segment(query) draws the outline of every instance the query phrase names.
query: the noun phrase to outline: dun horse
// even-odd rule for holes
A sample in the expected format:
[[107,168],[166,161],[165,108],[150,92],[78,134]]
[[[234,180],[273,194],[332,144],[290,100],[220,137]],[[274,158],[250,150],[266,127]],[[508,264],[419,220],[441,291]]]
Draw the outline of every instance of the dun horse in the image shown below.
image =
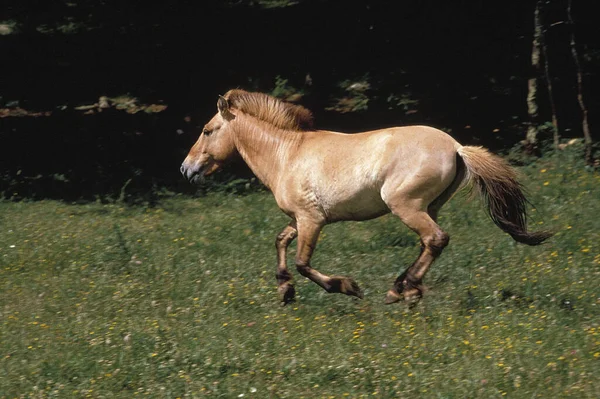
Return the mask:
[[339,221],[372,219],[391,212],[421,237],[421,251],[416,261],[397,278],[385,298],[385,303],[393,303],[402,299],[413,301],[422,296],[422,280],[433,262],[448,244],[449,237],[436,222],[438,211],[462,185],[472,182],[483,198],[492,221],[515,240],[528,245],[538,245],[551,236],[550,232],[527,232],[527,201],[513,169],[503,160],[481,147],[463,146],[447,134],[432,127],[420,126],[396,127],[354,134],[312,130],[312,114],[306,109],[261,93],[253,93],[235,89],[218,98],[218,112],[204,127],[200,136],[181,166],[181,172],[192,184],[217,171],[223,164],[236,157],[241,157],[256,175],[272,192],[280,209],[290,217],[291,221],[276,238],[278,292],[284,305],[294,300],[295,292],[292,276],[286,265],[287,248],[294,239],[298,238],[295,265],[298,272],[331,293],[341,293],[362,298],[363,292],[351,277],[326,275],[313,268],[310,262],[321,229],[327,224]]

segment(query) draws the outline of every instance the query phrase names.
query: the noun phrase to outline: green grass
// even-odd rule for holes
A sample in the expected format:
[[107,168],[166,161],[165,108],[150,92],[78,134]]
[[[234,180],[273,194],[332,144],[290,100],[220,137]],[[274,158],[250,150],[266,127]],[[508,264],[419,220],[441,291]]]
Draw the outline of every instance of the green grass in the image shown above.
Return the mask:
[[586,171],[568,158],[542,159],[522,170],[532,200],[538,207],[532,211],[531,226],[556,228],[558,234],[543,246],[533,248],[516,244],[487,218],[479,202],[457,196],[443,209],[440,223],[451,236],[451,243],[426,277],[427,296],[412,310],[404,304],[384,305],[382,300],[395,278],[418,254],[417,238],[392,216],[361,223],[341,223],[325,227],[312,264],[325,273],[351,275],[365,291],[365,300],[329,294],[296,274],[298,302],[280,308],[276,292],[274,238],[287,222],[268,192],[240,196],[215,192],[199,199],[179,197],[163,200],[158,208],[95,204],[70,205],[55,201],[0,203],[0,397],[218,397],[273,398],[414,397],[446,398],[555,397],[596,398],[600,390],[600,219],[600,174]]

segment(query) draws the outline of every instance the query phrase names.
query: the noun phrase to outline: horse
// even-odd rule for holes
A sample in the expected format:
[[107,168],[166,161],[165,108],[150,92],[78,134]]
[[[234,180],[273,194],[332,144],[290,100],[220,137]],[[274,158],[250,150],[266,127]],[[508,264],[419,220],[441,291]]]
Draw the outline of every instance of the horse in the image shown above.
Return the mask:
[[449,235],[436,223],[439,210],[458,190],[468,185],[477,189],[493,222],[517,242],[529,245],[539,245],[554,234],[548,231],[530,232],[527,228],[527,199],[516,172],[504,159],[479,146],[463,146],[443,131],[427,126],[393,127],[351,134],[313,129],[313,114],[304,107],[284,101],[263,93],[234,89],[217,98],[217,112],[204,127],[179,170],[192,183],[199,183],[232,160],[241,157],[255,175],[274,195],[277,205],[292,220],[277,236],[275,242],[277,261],[276,277],[279,297],[283,305],[294,301],[296,292],[292,274],[288,269],[286,259],[288,245],[297,238],[295,265],[297,272],[317,284],[329,293],[341,293],[363,299],[363,292],[352,277],[324,274],[313,268],[310,262],[321,230],[327,224],[342,221],[358,221],[376,218],[391,212],[420,237],[421,251],[414,263],[398,276],[386,295],[384,303],[391,304],[403,300],[415,304],[423,295],[423,279],[431,265],[449,243]]

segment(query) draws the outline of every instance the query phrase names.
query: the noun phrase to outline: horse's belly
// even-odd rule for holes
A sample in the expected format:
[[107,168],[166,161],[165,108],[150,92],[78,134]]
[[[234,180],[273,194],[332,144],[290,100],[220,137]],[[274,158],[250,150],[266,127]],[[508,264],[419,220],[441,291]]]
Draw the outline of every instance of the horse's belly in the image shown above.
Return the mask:
[[333,200],[329,205],[325,204],[324,208],[327,220],[330,222],[346,220],[366,220],[375,218],[384,215],[390,211],[377,190],[366,190],[355,193]]

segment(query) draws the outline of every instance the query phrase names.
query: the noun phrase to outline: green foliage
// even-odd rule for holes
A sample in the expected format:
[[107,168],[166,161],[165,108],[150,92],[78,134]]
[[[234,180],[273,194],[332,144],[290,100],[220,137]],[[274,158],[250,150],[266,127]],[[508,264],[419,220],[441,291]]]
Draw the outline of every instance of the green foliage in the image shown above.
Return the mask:
[[279,8],[292,6],[297,4],[300,2],[297,0],[251,0],[249,3],[254,6],[258,6],[262,8],[268,9],[273,8]]
[[367,94],[371,87],[369,74],[366,74],[359,79],[353,80],[344,80],[338,83],[338,89],[341,89],[341,93],[334,100],[333,104],[326,109],[330,111],[334,111],[342,113],[366,111],[368,108],[369,98]]
[[[506,151],[506,157],[512,164],[522,166],[531,166],[535,167],[541,160],[550,158],[562,165],[568,165],[573,168],[578,169],[585,169],[584,154],[585,151],[583,139],[562,139],[559,145],[560,149],[554,149],[552,139],[546,139],[539,143],[541,153],[546,155],[543,158],[527,153],[520,143]],[[553,129],[552,124],[545,124],[541,126],[546,126],[550,125],[549,129]]]
[[58,22],[53,25],[49,25],[45,24],[41,25],[36,28],[37,31],[43,34],[55,34],[72,35],[88,31],[92,29],[83,22],[76,22],[70,18],[65,21]]
[[418,252],[418,239],[391,214],[369,222],[329,224],[323,231],[312,264],[324,273],[354,276],[366,293],[364,301],[327,293],[296,274],[298,301],[282,309],[276,294],[274,237],[289,220],[277,208],[269,193],[249,192],[242,196],[217,191],[195,199],[178,196],[163,200],[155,207],[127,207],[120,203],[73,205],[52,201],[0,203],[0,397],[192,397],[363,397],[549,397],[596,398],[600,388],[597,372],[600,355],[600,301],[597,285],[600,262],[600,201],[600,175],[568,161],[571,148],[521,168],[533,204],[531,228],[556,228],[557,235],[540,248],[517,245],[487,218],[478,201],[468,201],[460,194],[443,209],[438,221],[453,239],[425,279],[430,291],[413,310],[402,304],[385,306],[382,299],[398,273],[414,260]]
[[17,21],[13,20],[2,20],[4,21],[0,21],[0,36],[3,36],[13,34],[17,32],[18,32],[18,25]]
[[289,84],[289,80],[284,78],[279,75],[275,76],[275,86],[270,93],[272,96],[284,99],[290,98],[291,96],[299,94],[303,94],[302,90],[298,89],[294,87]]
[[404,92],[398,95],[391,93],[386,100],[389,105],[389,109],[399,108],[405,111],[412,111],[418,106],[419,102],[410,92]]
[[272,9],[283,8],[293,6],[298,4],[303,0],[226,0],[226,4],[230,7],[245,6],[255,7],[265,9]]

